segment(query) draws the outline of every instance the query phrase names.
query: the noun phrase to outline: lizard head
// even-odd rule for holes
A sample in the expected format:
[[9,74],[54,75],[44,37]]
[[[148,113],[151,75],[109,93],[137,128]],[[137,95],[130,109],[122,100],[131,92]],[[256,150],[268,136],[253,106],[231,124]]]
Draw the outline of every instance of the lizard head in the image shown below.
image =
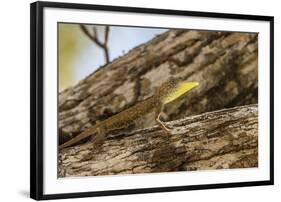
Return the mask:
[[182,81],[181,79],[177,78],[171,78],[171,79],[161,85],[159,89],[158,94],[159,98],[163,104],[166,104],[171,102],[175,100],[185,94],[192,89],[198,86],[200,84],[197,82],[192,82]]

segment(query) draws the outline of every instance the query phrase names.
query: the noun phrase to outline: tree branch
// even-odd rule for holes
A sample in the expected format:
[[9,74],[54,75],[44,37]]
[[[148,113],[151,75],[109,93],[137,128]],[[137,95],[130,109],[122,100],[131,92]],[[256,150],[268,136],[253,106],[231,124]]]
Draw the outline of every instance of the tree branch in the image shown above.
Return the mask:
[[173,128],[172,135],[165,133],[160,127],[156,126],[128,133],[120,131],[113,134],[109,134],[100,150],[95,150],[91,148],[91,143],[83,144],[62,150],[59,155],[59,177],[72,176],[105,175],[141,173],[152,172],[163,172],[189,170],[232,168],[255,167],[258,165],[258,148],[258,110],[257,105],[245,106],[211,112],[185,118],[167,123],[170,128]]
[[[196,81],[200,83],[199,87],[166,107],[163,114],[163,120],[168,121],[219,109],[242,105],[257,103],[258,87],[258,45],[257,34],[201,31],[170,30],[135,48],[123,56],[103,66],[81,81],[76,85],[65,90],[59,94],[59,141],[62,143],[81,133],[89,127],[95,125],[97,120],[103,120],[138,103],[154,94],[157,88],[171,77],[183,78],[183,80]],[[149,115],[138,121],[136,127],[143,128],[149,128],[154,119],[154,115]],[[133,126],[128,132],[137,129]]]
[[87,37],[88,37],[97,45],[101,48],[103,49],[105,56],[106,64],[110,62],[108,46],[107,44],[108,42],[109,30],[110,30],[109,26],[105,26],[105,33],[104,42],[102,43],[98,38],[97,30],[95,26],[92,27],[93,31],[93,34],[91,34],[85,25],[81,24],[80,23],[80,27],[81,29]]

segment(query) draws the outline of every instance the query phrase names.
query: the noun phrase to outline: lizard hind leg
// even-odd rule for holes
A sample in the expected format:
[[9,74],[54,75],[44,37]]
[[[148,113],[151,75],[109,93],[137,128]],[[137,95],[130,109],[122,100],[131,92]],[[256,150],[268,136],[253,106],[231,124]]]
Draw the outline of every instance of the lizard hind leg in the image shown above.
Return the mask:
[[105,129],[104,131],[103,127],[98,127],[96,131],[97,132],[94,138],[92,146],[93,146],[93,149],[99,149],[102,144],[105,137]]

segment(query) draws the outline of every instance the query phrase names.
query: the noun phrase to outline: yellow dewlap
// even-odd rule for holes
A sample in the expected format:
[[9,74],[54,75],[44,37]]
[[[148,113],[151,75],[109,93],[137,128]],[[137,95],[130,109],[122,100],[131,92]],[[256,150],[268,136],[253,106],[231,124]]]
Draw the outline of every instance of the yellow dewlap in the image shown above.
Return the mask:
[[184,82],[180,84],[179,84],[177,88],[171,93],[164,98],[163,103],[163,104],[167,104],[167,103],[171,102],[184,94],[194,88],[198,86],[200,84],[197,82]]

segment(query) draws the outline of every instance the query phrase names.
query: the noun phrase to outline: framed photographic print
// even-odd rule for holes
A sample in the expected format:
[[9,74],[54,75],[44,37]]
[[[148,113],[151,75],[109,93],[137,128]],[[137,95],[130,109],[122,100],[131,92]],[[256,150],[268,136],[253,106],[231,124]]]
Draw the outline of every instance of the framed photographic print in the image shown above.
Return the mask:
[[265,185],[273,185],[273,17],[265,16],[139,8],[65,3],[45,2],[36,2],[31,4],[31,177],[31,197],[37,200],[110,195],[177,191],[234,187]]

